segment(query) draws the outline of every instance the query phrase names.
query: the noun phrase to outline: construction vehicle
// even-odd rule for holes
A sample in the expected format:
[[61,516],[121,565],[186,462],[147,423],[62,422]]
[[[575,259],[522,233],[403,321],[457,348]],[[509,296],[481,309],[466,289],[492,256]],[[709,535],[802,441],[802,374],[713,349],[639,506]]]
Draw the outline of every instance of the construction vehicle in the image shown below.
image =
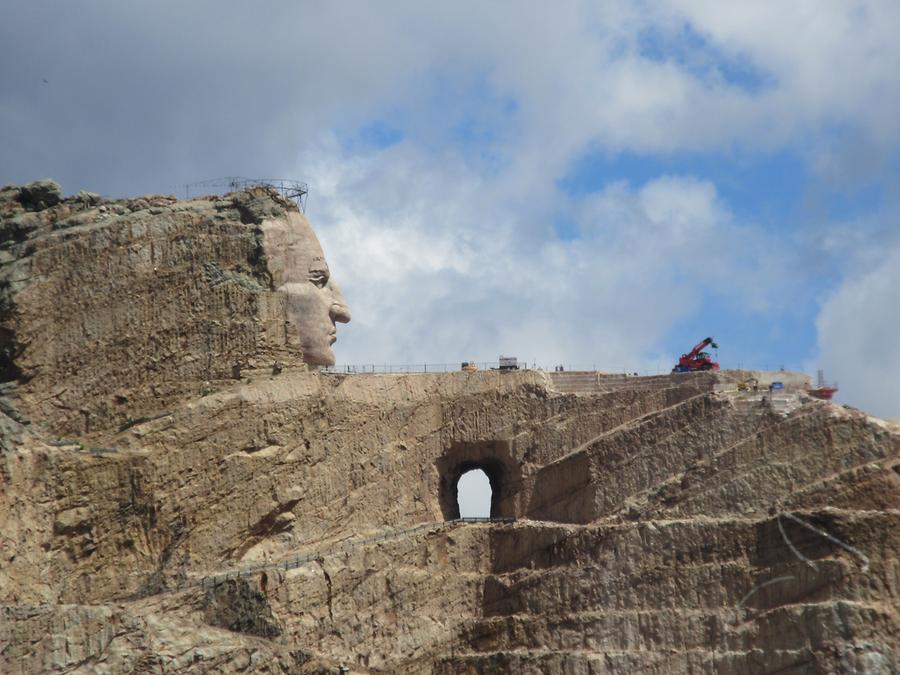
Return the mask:
[[754,377],[748,378],[737,383],[737,390],[746,392],[751,390],[755,392],[758,390],[758,379]]
[[499,367],[498,369],[502,371],[517,370],[519,369],[518,361],[516,357],[507,357],[501,355],[499,358]]
[[836,383],[830,384],[826,382],[823,370],[819,369],[817,373],[817,387],[807,391],[812,396],[824,400],[831,400],[833,396],[838,390],[838,384]]
[[471,360],[466,362],[462,362],[461,366],[461,370],[465,372],[474,372],[478,370],[477,364]]
[[719,370],[719,363],[712,361],[709,353],[702,351],[707,345],[717,350],[718,346],[711,337],[707,337],[693,348],[690,352],[681,356],[678,363],[672,370],[673,373],[693,372],[707,370]]

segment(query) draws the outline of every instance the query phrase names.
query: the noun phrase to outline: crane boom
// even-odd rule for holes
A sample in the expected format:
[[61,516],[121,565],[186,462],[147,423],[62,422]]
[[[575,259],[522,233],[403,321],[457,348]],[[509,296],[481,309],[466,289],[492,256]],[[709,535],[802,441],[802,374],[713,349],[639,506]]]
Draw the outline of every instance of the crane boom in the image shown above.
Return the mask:
[[708,345],[717,350],[718,346],[711,337],[707,337],[702,341],[695,346],[686,356],[691,359],[693,359]]

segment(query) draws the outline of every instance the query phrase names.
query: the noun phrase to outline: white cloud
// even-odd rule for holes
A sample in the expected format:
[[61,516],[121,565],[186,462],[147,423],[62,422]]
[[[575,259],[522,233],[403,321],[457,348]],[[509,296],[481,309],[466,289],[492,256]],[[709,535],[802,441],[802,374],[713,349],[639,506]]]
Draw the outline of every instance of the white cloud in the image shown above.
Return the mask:
[[[724,54],[743,61],[759,71],[767,80],[750,110],[749,142],[757,143],[776,138],[778,142],[808,142],[813,136],[817,146],[810,151],[814,160],[812,167],[829,173],[845,160],[856,164],[854,147],[861,144],[871,149],[887,144],[896,150],[900,137],[900,89],[897,85],[897,74],[900,70],[900,51],[896,38],[900,23],[900,4],[888,0],[824,3],[813,0],[798,0],[791,2],[720,3],[713,0],[679,0],[671,2],[669,27],[680,16]],[[877,152],[874,161],[884,161]]]
[[[777,274],[759,277],[754,259],[768,260],[766,238],[737,224],[709,181],[668,175],[638,187],[616,182],[570,207],[561,194],[543,210],[534,209],[528,201],[529,185],[523,184],[520,200],[495,205],[496,181],[479,175],[463,161],[437,160],[406,142],[364,158],[346,156],[338,143],[326,139],[303,162],[328,176],[328,189],[317,191],[308,213],[321,238],[335,277],[352,304],[353,322],[339,331],[338,360],[345,363],[457,362],[464,359],[493,360],[503,352],[548,366],[562,363],[641,371],[656,368],[654,350],[673,322],[695,311],[707,286],[746,304],[768,296],[781,281]],[[573,240],[558,240],[550,216],[565,207],[580,230]]]
[[[329,131],[352,128],[382,114],[400,113],[413,142],[439,149],[452,142],[461,120],[487,123],[494,138],[483,141],[504,163],[507,185],[557,178],[592,143],[610,151],[662,152],[775,148],[787,143],[816,144],[809,152],[822,172],[843,176],[843,161],[858,169],[853,149],[861,144],[873,149],[900,143],[900,44],[894,39],[900,26],[898,3],[755,2],[741,4],[695,1],[669,3],[578,1],[510,5],[462,1],[453,3],[306,3],[273,5],[266,11],[234,7],[224,14],[213,4],[127,6],[117,3],[85,3],[76,10],[22,5],[0,31],[0,56],[20,67],[0,75],[6,99],[0,109],[0,128],[19,130],[3,140],[12,180],[23,172],[53,173],[70,187],[143,191],[169,179],[173,184],[222,174],[283,172],[293,167],[294,153]],[[749,88],[728,73],[728,63],[761,76],[763,85]],[[843,130],[841,142],[826,141],[835,128]],[[706,42],[686,36],[687,25]],[[508,102],[515,110],[497,113]]]
[[900,294],[900,244],[884,255],[882,261],[850,277],[824,302],[817,321],[820,361],[829,378],[839,381],[841,399],[865,410],[886,417],[900,417]]

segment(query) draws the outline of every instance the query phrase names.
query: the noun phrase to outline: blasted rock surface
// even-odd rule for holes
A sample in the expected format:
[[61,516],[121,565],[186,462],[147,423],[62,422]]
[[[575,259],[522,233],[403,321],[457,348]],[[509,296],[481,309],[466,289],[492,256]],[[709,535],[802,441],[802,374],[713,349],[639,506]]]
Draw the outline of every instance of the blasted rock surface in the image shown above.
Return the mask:
[[[758,381],[784,380],[783,392],[738,391],[742,371],[631,378],[593,373],[494,372],[406,375],[339,375],[307,370],[303,345],[324,319],[292,316],[308,307],[260,252],[265,222],[281,223],[291,206],[263,191],[185,202],[159,196],[111,203],[87,193],[72,199],[41,186],[4,190],[3,334],[6,347],[0,438],[0,672],[200,672],[583,673],[887,673],[900,669],[900,491],[900,430],[859,411],[809,398],[802,375],[755,373]],[[492,513],[513,523],[457,524],[456,481],[470,466],[483,468],[493,485]],[[294,261],[322,257],[314,247],[295,251]]]

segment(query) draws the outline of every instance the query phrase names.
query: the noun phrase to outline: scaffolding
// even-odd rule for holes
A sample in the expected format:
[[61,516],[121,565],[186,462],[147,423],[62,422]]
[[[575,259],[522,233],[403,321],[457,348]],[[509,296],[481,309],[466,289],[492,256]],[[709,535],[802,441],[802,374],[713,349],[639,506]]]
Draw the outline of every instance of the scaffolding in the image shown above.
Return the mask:
[[283,198],[294,200],[301,211],[305,213],[306,202],[308,193],[308,187],[306,183],[290,179],[272,178],[224,177],[185,184],[185,198],[190,199],[192,194],[196,196],[224,192],[233,192],[254,186],[264,186],[276,190]]

